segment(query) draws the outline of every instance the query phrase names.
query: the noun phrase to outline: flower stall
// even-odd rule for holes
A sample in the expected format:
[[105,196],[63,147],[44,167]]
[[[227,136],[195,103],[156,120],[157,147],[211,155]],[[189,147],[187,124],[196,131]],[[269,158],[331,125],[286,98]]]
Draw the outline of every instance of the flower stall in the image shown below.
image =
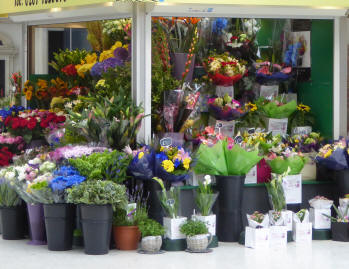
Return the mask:
[[[28,214],[31,245],[46,245],[50,251],[66,251],[82,246],[87,255],[107,254],[114,245],[119,250],[137,250],[143,254],[159,254],[165,251],[210,252],[222,242],[240,242],[251,248],[284,247],[292,240],[299,244],[309,244],[312,239],[329,238],[332,229],[333,240],[348,241],[348,217],[349,141],[339,136],[346,133],[344,78],[343,52],[346,8],[308,7],[302,2],[282,4],[270,0],[269,6],[251,0],[248,4],[238,0],[231,4],[174,0],[155,2],[131,2],[92,0],[80,10],[81,1],[24,7],[4,8],[14,23],[27,22],[31,33],[42,25],[81,22],[88,33],[85,48],[69,48],[53,52],[49,60],[30,53],[38,47],[30,44],[28,49],[29,69],[24,72],[13,74],[11,81],[15,90],[8,102],[1,100],[0,167],[0,211],[3,239],[10,240],[25,238],[24,220]],[[32,70],[32,65],[42,66],[47,75]],[[22,95],[26,102],[18,103]],[[331,207],[338,216],[334,219]]]

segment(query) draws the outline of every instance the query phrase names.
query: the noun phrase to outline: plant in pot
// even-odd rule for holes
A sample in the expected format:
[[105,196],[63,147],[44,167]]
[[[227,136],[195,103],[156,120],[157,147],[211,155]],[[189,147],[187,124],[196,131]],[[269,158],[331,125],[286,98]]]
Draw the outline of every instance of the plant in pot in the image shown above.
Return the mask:
[[135,250],[138,248],[138,244],[140,240],[141,236],[138,226],[139,223],[147,219],[147,212],[145,207],[138,204],[129,204],[125,209],[120,209],[116,210],[114,214],[113,229],[114,238],[117,249],[124,250]]
[[241,133],[243,133],[251,128],[258,129],[258,128],[263,129],[265,129],[265,122],[262,117],[261,112],[259,108],[256,104],[249,102],[245,104],[245,110],[246,112],[240,119],[237,123],[236,126]]
[[348,215],[349,209],[349,205],[347,204],[344,210],[339,210],[334,204],[332,205],[337,215],[337,217],[336,218],[326,214],[322,214],[325,216],[331,219],[331,224],[332,240],[336,241],[349,242],[349,219]]
[[117,184],[111,181],[92,180],[90,181],[86,181],[67,190],[68,194],[67,199],[67,203],[81,204],[81,218],[84,241],[85,251],[86,254],[95,255],[107,254],[109,250],[112,226],[112,222],[113,208],[124,208],[127,203],[126,191],[124,186]]
[[199,215],[194,214],[192,217],[193,220],[199,220],[205,223],[211,235],[214,236],[216,235],[216,215],[212,214],[212,208],[218,196],[218,192],[214,193],[211,186],[211,176],[207,174],[204,178],[204,182],[199,181],[199,186],[196,192],[195,203],[199,211]]
[[187,247],[189,252],[196,252],[200,253],[205,252],[209,252],[208,246],[210,243],[212,239],[212,235],[209,233],[207,228],[204,222],[197,220],[189,220],[180,227],[180,232],[186,235]]
[[297,109],[290,117],[290,125],[289,129],[290,129],[292,134],[310,134],[312,131],[312,127],[315,123],[314,115],[310,112],[311,108],[308,106],[303,104],[299,104],[297,105]]
[[145,219],[138,224],[138,227],[141,233],[142,238],[141,245],[141,250],[145,253],[159,253],[160,250],[162,245],[162,236],[163,236],[165,232],[164,228],[161,224],[154,220],[150,219]]
[[85,177],[81,176],[77,170],[70,166],[62,166],[55,170],[51,175],[47,173],[40,177],[38,177],[38,181],[32,183],[29,187],[30,192],[41,202],[44,204],[44,210],[45,222],[48,246],[48,249],[54,251],[72,250],[72,246],[74,226],[75,210],[75,205],[67,202],[67,189],[80,184],[85,181]]
[[16,240],[24,238],[25,228],[25,212],[22,206],[21,207],[22,201],[20,197],[15,190],[11,185],[11,181],[15,178],[15,172],[7,172],[4,179],[1,180],[0,185],[0,199],[2,232],[3,239],[8,240]]
[[197,153],[196,160],[195,173],[202,174],[215,175],[217,187],[219,194],[218,198],[219,208],[217,215],[217,233],[219,241],[230,242],[238,241],[242,229],[242,219],[241,206],[245,176],[262,158],[258,154],[258,147],[252,145],[248,142],[244,143],[241,135],[234,138],[227,138],[218,141],[215,145],[211,146],[201,144]]

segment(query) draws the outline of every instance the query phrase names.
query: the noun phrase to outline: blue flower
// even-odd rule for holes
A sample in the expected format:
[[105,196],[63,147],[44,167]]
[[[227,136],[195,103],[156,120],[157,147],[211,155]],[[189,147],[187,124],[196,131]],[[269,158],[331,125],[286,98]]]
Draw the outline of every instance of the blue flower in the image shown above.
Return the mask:
[[74,185],[78,185],[84,181],[85,181],[86,178],[82,176],[78,175],[73,175],[69,176],[59,176],[53,179],[50,184],[51,189],[55,192],[56,191],[62,191],[73,186]]
[[167,155],[163,152],[156,154],[156,159],[160,159],[161,161],[161,162],[168,159]]
[[104,67],[103,63],[99,62],[97,62],[97,64],[96,62],[92,68],[91,67],[90,74],[95,77],[100,76],[101,76],[102,72],[104,71]]
[[70,166],[63,166],[61,167],[57,170],[54,171],[54,175],[59,176],[65,176],[80,175],[79,173],[74,167]]
[[123,64],[123,62],[118,59],[114,58],[109,58],[103,61],[104,72],[105,71],[106,73],[108,69],[111,68],[115,68],[117,66],[122,66]]
[[217,19],[213,21],[212,28],[212,32],[215,33],[220,34],[222,31],[223,30],[227,27],[227,22],[228,22],[226,18],[217,18]]
[[182,162],[178,159],[176,159],[174,163],[175,168],[177,168],[181,163]]

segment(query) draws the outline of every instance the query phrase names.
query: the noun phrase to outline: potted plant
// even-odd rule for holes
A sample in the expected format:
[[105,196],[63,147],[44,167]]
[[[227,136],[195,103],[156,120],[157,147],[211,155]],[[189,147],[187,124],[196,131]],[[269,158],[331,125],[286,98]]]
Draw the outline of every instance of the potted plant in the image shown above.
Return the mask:
[[256,104],[249,102],[245,104],[245,110],[246,112],[240,119],[236,124],[236,126],[241,133],[243,133],[251,128],[256,129],[261,128],[259,129],[263,129],[267,126],[265,126],[265,122],[262,117],[261,112],[259,108]]
[[258,155],[258,148],[248,143],[242,143],[243,138],[241,136],[234,139],[228,138],[218,141],[215,145],[211,146],[201,144],[197,153],[195,171],[198,174],[202,174],[215,175],[217,187],[219,194],[218,198],[219,208],[217,215],[217,233],[219,241],[228,242],[238,241],[243,228],[242,223],[241,207],[243,192],[243,187],[246,174],[263,158]]
[[310,134],[312,131],[312,127],[315,123],[314,115],[310,112],[311,108],[308,106],[303,104],[299,104],[297,105],[297,109],[290,117],[290,126],[291,134]]
[[211,186],[211,176],[207,175],[204,178],[204,182],[199,181],[199,186],[196,192],[195,203],[198,209],[199,209],[200,215],[193,214],[192,219],[201,221],[205,223],[211,235],[214,236],[216,235],[216,215],[212,214],[212,208],[218,196],[218,193],[214,193]]
[[133,204],[129,204],[126,209],[120,209],[116,211],[114,215],[113,228],[113,232],[115,244],[117,249],[124,250],[136,250],[141,237],[141,234],[139,230],[138,225],[141,221],[147,219],[147,212],[145,207],[140,205]]
[[146,219],[146,220],[141,221],[138,226],[142,236],[141,246],[141,250],[145,252],[146,253],[157,253],[159,252],[162,245],[162,236],[163,236],[165,232],[164,228],[161,224],[154,220],[150,219]]
[[[16,240],[24,238],[25,228],[25,213],[21,205],[22,201],[17,193],[11,185],[9,180],[5,179],[0,182],[0,202],[1,212],[2,236],[4,240]],[[14,172],[7,172],[6,178],[14,178],[15,176]]]
[[212,235],[210,234],[209,233],[207,228],[204,222],[197,220],[189,220],[180,227],[181,234],[182,233],[186,235],[186,238],[188,251],[193,252],[207,252],[209,251],[208,246],[211,242],[212,240]]
[[334,204],[332,205],[337,215],[337,217],[335,218],[329,215],[325,214],[322,214],[325,216],[331,219],[331,224],[332,240],[336,241],[349,242],[349,219],[348,215],[349,209],[349,205],[347,204],[344,210],[339,210]]
[[124,208],[127,202],[125,187],[111,181],[91,180],[82,183],[67,190],[68,194],[67,199],[67,203],[81,204],[81,218],[85,249],[85,253],[93,255],[108,254],[111,235],[113,208],[119,207]]

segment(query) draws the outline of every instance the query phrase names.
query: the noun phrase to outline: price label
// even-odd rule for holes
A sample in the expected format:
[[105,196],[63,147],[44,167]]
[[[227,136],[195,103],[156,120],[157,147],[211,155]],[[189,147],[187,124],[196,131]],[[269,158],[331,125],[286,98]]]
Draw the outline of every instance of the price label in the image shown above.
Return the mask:
[[160,145],[163,147],[170,147],[172,144],[172,139],[171,137],[167,137],[160,140]]
[[243,140],[243,137],[239,135],[240,136],[236,136],[234,139],[234,142],[237,144],[241,144]]
[[255,128],[249,128],[247,131],[248,134],[254,134],[255,132]]

